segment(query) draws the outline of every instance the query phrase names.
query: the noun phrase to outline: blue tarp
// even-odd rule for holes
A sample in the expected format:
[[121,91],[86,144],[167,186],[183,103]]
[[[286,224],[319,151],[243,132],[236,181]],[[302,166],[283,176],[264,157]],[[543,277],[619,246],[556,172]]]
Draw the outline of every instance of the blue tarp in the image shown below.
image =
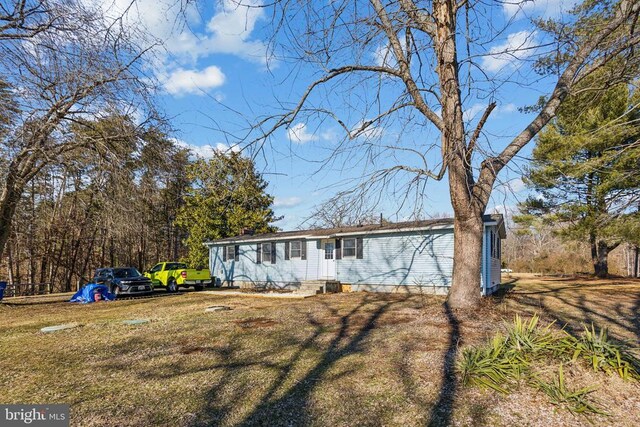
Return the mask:
[[85,304],[95,302],[95,294],[100,292],[101,296],[101,300],[111,301],[116,299],[115,295],[111,294],[107,286],[93,283],[86,285],[82,288],[71,298],[69,302],[76,302]]
[[4,292],[6,288],[8,282],[0,281],[0,301],[2,300],[4,296]]

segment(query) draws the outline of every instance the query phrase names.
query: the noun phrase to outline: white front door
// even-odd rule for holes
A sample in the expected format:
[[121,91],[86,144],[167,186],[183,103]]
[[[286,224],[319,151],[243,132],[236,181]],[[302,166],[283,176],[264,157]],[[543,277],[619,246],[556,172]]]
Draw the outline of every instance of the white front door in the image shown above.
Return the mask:
[[321,279],[335,279],[336,272],[335,255],[335,240],[331,240],[325,241],[324,239],[321,243],[321,249],[320,253],[321,257]]

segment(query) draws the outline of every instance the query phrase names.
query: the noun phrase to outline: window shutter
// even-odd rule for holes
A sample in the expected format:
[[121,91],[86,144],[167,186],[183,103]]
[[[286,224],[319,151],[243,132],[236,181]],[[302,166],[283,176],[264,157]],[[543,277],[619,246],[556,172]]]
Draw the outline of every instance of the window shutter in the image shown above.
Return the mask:
[[274,264],[276,263],[276,244],[277,243],[273,242],[271,244],[271,263]]
[[228,247],[225,246],[221,247],[221,248],[223,252],[223,262],[226,262],[227,260],[227,248]]
[[361,238],[356,238],[356,258],[359,259],[363,259],[363,239]]
[[307,250],[307,242],[304,240],[302,240],[301,243],[301,258],[302,260],[306,260]]
[[256,262],[257,264],[261,264],[261,257],[262,255],[261,250],[262,248],[261,243],[257,243],[257,255]]
[[335,259],[337,260],[342,259],[342,252],[341,243],[341,239],[336,239],[335,242],[335,246],[336,250]]
[[234,255],[235,261],[239,261],[239,245],[235,245],[234,250]]
[[289,260],[290,258],[290,242],[286,241],[288,242],[285,242],[285,253],[284,258],[285,260]]

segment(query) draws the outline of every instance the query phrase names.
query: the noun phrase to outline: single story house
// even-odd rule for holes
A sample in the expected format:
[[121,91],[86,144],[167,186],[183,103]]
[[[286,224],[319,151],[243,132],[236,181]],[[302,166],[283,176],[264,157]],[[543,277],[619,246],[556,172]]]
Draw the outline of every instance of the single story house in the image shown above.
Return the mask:
[[[433,219],[419,221],[280,232],[254,235],[249,232],[239,236],[208,242],[210,270],[222,283],[246,287],[301,288],[309,284],[349,284],[352,290],[392,292],[424,292],[446,294],[451,285],[453,262],[453,219]],[[483,295],[490,295],[501,282],[501,239],[505,238],[505,228],[502,215],[485,215],[481,279]]]

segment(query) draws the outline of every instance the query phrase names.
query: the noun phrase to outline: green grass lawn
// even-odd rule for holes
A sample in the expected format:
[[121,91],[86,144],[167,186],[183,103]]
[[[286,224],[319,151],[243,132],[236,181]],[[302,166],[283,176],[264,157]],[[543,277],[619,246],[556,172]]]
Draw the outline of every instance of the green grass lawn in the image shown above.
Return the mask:
[[[0,307],[1,403],[70,403],[73,425],[135,426],[154,425],[183,426],[216,425],[307,425],[330,426],[365,425],[590,425],[584,417],[575,416],[548,403],[544,396],[525,387],[505,397],[490,391],[462,387],[453,367],[463,347],[480,343],[498,331],[514,314],[539,312],[544,319],[568,323],[577,329],[583,320],[610,327],[614,338],[638,343],[640,332],[640,283],[583,282],[525,278],[515,282],[515,289],[504,298],[488,299],[475,313],[453,313],[445,308],[443,297],[362,293],[325,295],[303,300],[284,300],[244,297],[227,297],[191,292],[172,296],[84,305],[75,305],[50,299],[6,300]],[[605,406],[610,416],[592,418],[597,425],[637,425],[640,418],[640,389],[637,384],[579,369],[572,380],[598,386],[593,398]],[[48,334],[38,332],[41,327],[70,322],[83,324],[80,328]],[[148,318],[152,322],[136,326],[122,325],[123,319]],[[232,310],[204,314],[205,307],[228,304]]]

